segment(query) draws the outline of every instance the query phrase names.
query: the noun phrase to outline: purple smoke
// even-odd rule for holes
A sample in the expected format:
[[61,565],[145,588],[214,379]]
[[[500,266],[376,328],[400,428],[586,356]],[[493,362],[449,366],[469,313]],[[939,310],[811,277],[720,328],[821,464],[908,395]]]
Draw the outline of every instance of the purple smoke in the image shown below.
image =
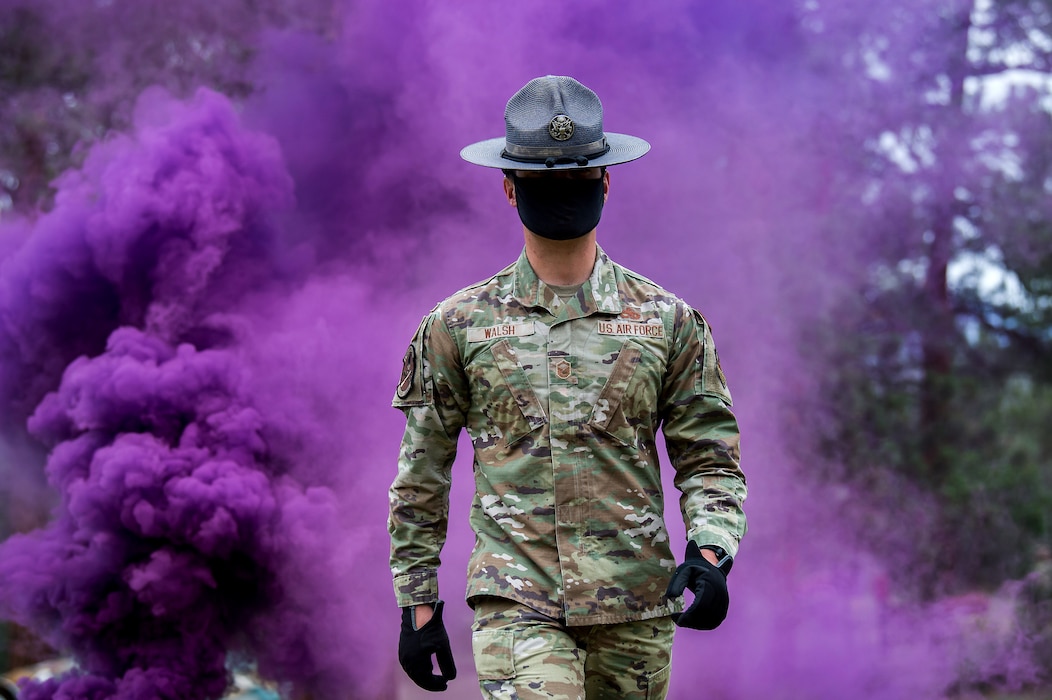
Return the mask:
[[[43,531],[11,538],[1,549],[6,572],[0,596],[15,618],[39,631],[58,648],[73,650],[86,676],[44,684],[26,697],[52,697],[58,685],[76,697],[219,697],[227,684],[227,652],[245,648],[270,676],[326,686],[313,655],[328,653],[317,637],[331,608],[286,585],[322,564],[328,575],[348,575],[332,548],[351,531],[342,529],[336,497],[316,481],[301,482],[296,474],[317,466],[311,449],[299,449],[307,423],[268,422],[246,354],[245,320],[228,312],[275,277],[276,240],[267,221],[292,202],[291,183],[274,140],[243,127],[227,99],[204,90],[184,104],[155,91],[140,100],[133,134],[94,149],[81,170],[61,180],[54,210],[38,220],[25,244],[5,260],[8,386],[28,377],[57,384],[28,419],[28,433],[50,448],[47,477],[63,499],[54,521]],[[318,540],[305,562],[299,552],[311,536]],[[332,603],[350,615],[352,602]]]
[[[996,656],[976,640],[969,611],[915,609],[890,590],[886,568],[837,532],[835,490],[811,482],[799,450],[814,382],[798,342],[861,268],[860,246],[827,219],[844,194],[842,140],[872,114],[842,120],[844,86],[806,68],[815,50],[801,29],[799,8],[783,2],[644,5],[538,2],[514,7],[473,0],[460,3],[349,3],[325,35],[274,29],[258,39],[250,76],[260,89],[238,106],[211,90],[180,100],[147,90],[128,131],[94,147],[81,167],[59,179],[54,208],[33,220],[4,222],[0,240],[0,395],[4,433],[27,475],[42,467],[60,502],[47,529],[12,537],[0,547],[0,607],[78,659],[79,673],[27,690],[27,698],[219,697],[230,661],[245,658],[296,693],[369,698],[393,697],[397,620],[386,562],[386,499],[403,422],[389,404],[403,351],[419,319],[437,300],[513,261],[521,245],[517,217],[501,198],[499,174],[463,164],[456,155],[463,144],[500,134],[503,103],[526,80],[547,73],[573,74],[602,96],[609,130],[642,135],[655,145],[645,160],[616,168],[599,240],[613,258],[667,286],[701,309],[713,324],[743,430],[751,528],[732,578],[732,615],[718,632],[677,636],[671,698],[693,698],[701,687],[722,698],[938,698],[970,658]],[[445,696],[474,698],[466,606],[458,604],[472,538],[466,524],[470,482],[469,446],[464,441],[454,475],[453,514],[441,583],[461,676]],[[847,42],[859,23],[880,20],[853,6],[826,30],[830,42]],[[678,512],[666,514],[673,541],[684,541]]]

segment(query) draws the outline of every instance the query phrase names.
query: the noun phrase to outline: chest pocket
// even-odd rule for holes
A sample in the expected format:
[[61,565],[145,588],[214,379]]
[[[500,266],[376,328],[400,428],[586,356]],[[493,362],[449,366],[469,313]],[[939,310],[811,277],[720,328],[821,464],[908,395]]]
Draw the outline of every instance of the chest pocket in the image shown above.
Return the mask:
[[646,381],[648,370],[643,364],[653,357],[633,341],[626,341],[619,353],[605,384],[596,400],[589,423],[594,427],[625,445],[640,446],[640,429],[644,429],[647,436],[651,431],[653,414],[656,409],[657,396],[655,388]]
[[489,405],[488,419],[499,429],[503,436],[502,444],[505,449],[514,444],[547,422],[544,411],[523,369],[518,361],[515,350],[506,338],[494,344],[489,351],[503,381],[503,386],[491,386],[492,395],[486,398]]

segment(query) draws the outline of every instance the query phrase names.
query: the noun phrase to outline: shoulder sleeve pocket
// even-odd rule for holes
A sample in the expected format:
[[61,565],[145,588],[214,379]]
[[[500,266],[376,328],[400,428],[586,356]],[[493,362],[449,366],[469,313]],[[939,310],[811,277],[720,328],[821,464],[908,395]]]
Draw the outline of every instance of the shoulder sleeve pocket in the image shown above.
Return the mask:
[[434,317],[431,313],[422,320],[403,358],[401,374],[392,403],[394,407],[400,408],[420,406],[432,403],[428,384],[425,380],[425,370],[424,343]]
[[700,356],[702,366],[699,375],[698,393],[718,398],[728,405],[732,405],[732,399],[726,379],[721,367],[718,354],[711,332],[710,326],[701,314],[695,310],[694,313],[698,323],[699,340],[702,345],[702,352]]

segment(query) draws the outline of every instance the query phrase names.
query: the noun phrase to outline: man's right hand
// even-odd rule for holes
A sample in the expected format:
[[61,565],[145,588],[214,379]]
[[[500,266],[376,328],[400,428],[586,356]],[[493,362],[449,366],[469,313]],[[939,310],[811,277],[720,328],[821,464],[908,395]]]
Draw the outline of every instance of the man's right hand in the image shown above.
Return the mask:
[[[403,608],[401,629],[398,652],[400,664],[408,676],[419,686],[430,691],[445,691],[448,681],[456,678],[456,670],[447,635],[442,619],[443,602],[439,601],[434,604],[433,612],[430,606],[423,605]],[[441,675],[434,675],[431,655],[436,656]]]

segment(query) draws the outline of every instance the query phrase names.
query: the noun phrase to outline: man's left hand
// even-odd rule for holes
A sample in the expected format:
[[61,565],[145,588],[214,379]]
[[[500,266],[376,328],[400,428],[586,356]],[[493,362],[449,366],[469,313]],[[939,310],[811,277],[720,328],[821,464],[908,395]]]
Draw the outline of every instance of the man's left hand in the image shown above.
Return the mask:
[[[443,602],[438,600],[432,605],[433,611],[424,624],[418,627],[416,623],[416,610],[412,607],[402,608],[402,620],[398,651],[399,661],[406,674],[420,687],[433,692],[446,690],[448,681],[456,678],[456,669],[447,633],[442,620]],[[440,674],[433,673],[432,657],[437,658]]]
[[729,597],[726,575],[711,561],[703,555],[712,553],[707,550],[703,553],[694,542],[690,541],[687,546],[685,561],[679,565],[673,575],[666,592],[667,597],[679,597],[689,587],[694,594],[694,602],[682,613],[676,613],[672,615],[676,624],[681,627],[704,630],[716,629],[726,617],[729,606]]

